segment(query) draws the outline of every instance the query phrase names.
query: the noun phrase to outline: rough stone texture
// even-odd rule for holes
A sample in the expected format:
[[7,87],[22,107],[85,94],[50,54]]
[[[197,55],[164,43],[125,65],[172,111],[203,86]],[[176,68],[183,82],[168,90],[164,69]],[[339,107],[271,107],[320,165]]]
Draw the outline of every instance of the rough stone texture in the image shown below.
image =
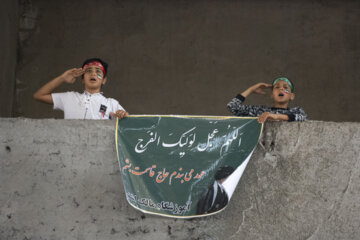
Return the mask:
[[0,124],[0,239],[165,239],[297,239],[301,240],[330,239],[360,239],[360,124],[311,121],[303,123],[266,123],[261,139],[228,207],[218,215],[192,220],[179,220],[154,216],[141,213],[130,206],[126,201],[116,156],[114,140],[115,121],[39,120],[2,118]]
[[[20,21],[28,32],[21,32],[21,52],[17,74],[19,84],[17,94],[16,116],[39,118],[61,117],[63,113],[51,111],[51,106],[35,102],[32,97],[33,93],[48,81],[70,68],[79,66],[85,58],[99,56],[109,62],[109,79],[104,88],[105,95],[115,98],[132,114],[170,114],[227,115],[226,103],[234,96],[257,82],[271,82],[276,76],[285,75],[294,81],[297,95],[293,106],[301,105],[313,120],[338,121],[360,121],[360,112],[354,110],[360,108],[359,94],[360,88],[360,0],[313,0],[309,1],[297,0],[245,0],[241,1],[221,0],[172,1],[166,0],[139,1],[133,0],[66,0],[60,1],[38,0],[21,1],[25,21]],[[270,98],[255,95],[248,98],[246,103],[271,105]],[[57,91],[75,90],[83,91],[80,81],[72,85],[63,85]]]

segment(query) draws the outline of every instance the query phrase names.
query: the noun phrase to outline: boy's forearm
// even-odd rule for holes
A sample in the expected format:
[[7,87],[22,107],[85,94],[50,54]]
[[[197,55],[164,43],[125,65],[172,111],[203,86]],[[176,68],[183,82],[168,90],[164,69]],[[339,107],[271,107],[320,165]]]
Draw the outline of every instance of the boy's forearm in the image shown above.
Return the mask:
[[252,87],[249,88],[241,93],[242,96],[246,98],[250,95],[253,91]]
[[263,123],[267,121],[287,121],[289,120],[289,116],[285,114],[273,113],[267,112],[265,112],[258,116],[258,121],[259,123]]
[[47,83],[42,87],[33,95],[36,100],[41,101],[45,103],[53,104],[51,93],[64,82],[63,81],[62,75],[61,75]]
[[277,120],[284,121],[289,121],[289,116],[285,114],[276,114],[277,116]]

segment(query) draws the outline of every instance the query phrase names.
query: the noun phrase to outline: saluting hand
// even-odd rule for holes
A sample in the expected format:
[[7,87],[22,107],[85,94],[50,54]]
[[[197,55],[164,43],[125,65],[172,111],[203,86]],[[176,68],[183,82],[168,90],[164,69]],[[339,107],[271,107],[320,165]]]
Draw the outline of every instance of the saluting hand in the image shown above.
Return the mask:
[[271,84],[263,83],[259,83],[254,85],[251,87],[252,92],[258,93],[259,94],[266,95],[266,92],[264,91],[263,90],[267,88],[272,88],[272,85]]
[[248,89],[241,93],[242,96],[246,98],[247,97],[251,94],[254,93],[265,95],[266,95],[266,92],[262,90],[264,90],[266,88],[272,88],[272,86],[271,84],[263,83],[258,83],[254,85],[248,88]]
[[81,68],[73,68],[64,72],[61,76],[64,82],[72,84],[75,82],[77,77],[79,77],[84,74],[84,70]]

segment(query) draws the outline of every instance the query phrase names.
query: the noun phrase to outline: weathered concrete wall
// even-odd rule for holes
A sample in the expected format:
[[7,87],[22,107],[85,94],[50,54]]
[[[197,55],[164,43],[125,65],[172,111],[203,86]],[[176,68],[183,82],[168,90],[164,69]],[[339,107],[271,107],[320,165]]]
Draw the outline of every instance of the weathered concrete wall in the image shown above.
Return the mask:
[[[265,0],[225,1],[217,0],[179,1],[157,0],[150,1],[118,0],[97,1],[93,0],[66,0],[60,1],[30,0],[22,2],[25,13],[29,14],[35,23],[29,26],[29,37],[22,46],[17,76],[23,87],[18,93],[17,116],[40,118],[61,117],[61,113],[53,112],[50,106],[35,102],[31,95],[45,83],[70,68],[79,66],[85,58],[99,56],[109,62],[109,80],[104,89],[105,95],[116,98],[130,113],[145,114],[164,114],[227,115],[226,103],[238,93],[258,82],[270,82],[278,76],[284,75],[295,81],[297,96],[292,106],[301,105],[312,119],[330,121],[360,121],[359,103],[360,80],[360,1],[320,0],[305,1]],[[270,98],[259,96],[250,96],[247,102],[253,104],[271,104]],[[58,91],[73,89],[81,91],[82,87],[80,81],[74,85],[61,86]]]
[[13,112],[13,108],[15,103],[14,90],[15,92],[15,78],[17,59],[18,26],[18,1],[10,0],[2,0],[0,10],[0,28],[1,32],[0,49],[0,103],[0,117],[11,117]]
[[126,202],[115,151],[114,136],[115,121],[38,120],[24,119],[0,119],[0,239],[159,239],[325,239],[360,239],[360,123],[311,122],[299,123],[276,123],[266,124],[261,140],[243,176],[227,209],[215,216],[191,220],[177,220],[144,214],[134,209]]

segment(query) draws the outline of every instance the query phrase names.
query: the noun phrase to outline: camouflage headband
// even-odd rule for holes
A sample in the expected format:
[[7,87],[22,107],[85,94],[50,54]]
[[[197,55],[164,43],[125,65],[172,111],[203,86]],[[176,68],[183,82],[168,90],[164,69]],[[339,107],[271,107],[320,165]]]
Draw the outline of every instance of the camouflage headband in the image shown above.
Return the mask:
[[272,85],[274,86],[278,81],[282,81],[286,82],[289,86],[291,90],[292,93],[294,91],[294,87],[290,80],[284,77],[280,77],[280,78],[275,79]]

